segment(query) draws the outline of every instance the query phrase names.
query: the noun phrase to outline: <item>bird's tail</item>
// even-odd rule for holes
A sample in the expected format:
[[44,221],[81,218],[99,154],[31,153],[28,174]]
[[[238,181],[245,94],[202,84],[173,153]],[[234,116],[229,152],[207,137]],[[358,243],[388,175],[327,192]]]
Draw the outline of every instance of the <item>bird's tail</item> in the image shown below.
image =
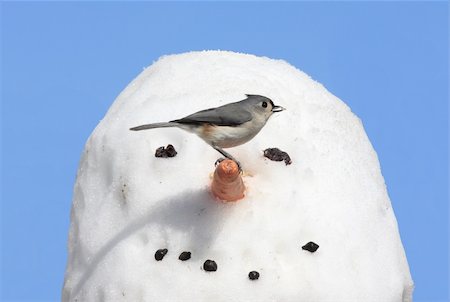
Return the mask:
[[131,128],[129,130],[136,131],[151,129],[157,128],[172,127],[177,127],[178,125],[177,123],[169,122],[162,122],[160,123],[155,123],[143,125]]

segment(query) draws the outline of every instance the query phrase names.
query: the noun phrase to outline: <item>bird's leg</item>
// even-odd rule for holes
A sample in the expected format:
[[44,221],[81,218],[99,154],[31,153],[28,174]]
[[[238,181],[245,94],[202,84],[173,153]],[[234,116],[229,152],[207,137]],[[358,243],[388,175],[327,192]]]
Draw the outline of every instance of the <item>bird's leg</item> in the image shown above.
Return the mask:
[[[212,146],[212,147],[224,156],[229,159],[234,161],[238,165],[239,171],[242,171],[242,167],[239,161],[237,160],[231,155],[225,151],[221,148],[216,146]],[[219,159],[216,163],[216,165],[218,161],[219,163],[224,160],[223,159]]]

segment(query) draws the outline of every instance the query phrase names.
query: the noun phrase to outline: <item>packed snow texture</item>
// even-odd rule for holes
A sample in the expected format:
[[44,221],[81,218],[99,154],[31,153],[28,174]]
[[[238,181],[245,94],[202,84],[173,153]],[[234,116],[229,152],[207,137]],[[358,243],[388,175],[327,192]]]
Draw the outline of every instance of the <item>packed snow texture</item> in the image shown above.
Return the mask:
[[[87,141],[80,163],[74,192],[68,248],[69,253],[62,296],[64,301],[345,301],[411,301],[413,285],[394,214],[376,155],[360,121],[345,104],[308,76],[284,61],[224,51],[203,51],[163,57],[144,71],[121,93]],[[220,203],[211,196],[209,189],[215,162],[221,155],[196,136],[176,128],[170,128],[133,132],[128,128],[142,124],[167,121],[183,117],[197,111],[244,99],[246,94],[265,95],[288,110],[274,114],[259,134],[247,144],[226,150],[242,162],[247,190],[245,198],[236,203]],[[291,166],[265,158],[262,151],[270,147],[276,147],[287,152],[292,160]],[[179,154],[172,158],[155,158],[155,149],[172,144]],[[202,268],[207,258],[217,262],[217,272],[208,272]],[[310,240],[320,246],[314,254],[301,248]],[[155,261],[155,251],[165,248],[169,251],[161,261]],[[183,251],[191,251],[191,259],[184,261],[177,259]],[[249,280],[250,271],[257,271],[260,275],[258,280]]]

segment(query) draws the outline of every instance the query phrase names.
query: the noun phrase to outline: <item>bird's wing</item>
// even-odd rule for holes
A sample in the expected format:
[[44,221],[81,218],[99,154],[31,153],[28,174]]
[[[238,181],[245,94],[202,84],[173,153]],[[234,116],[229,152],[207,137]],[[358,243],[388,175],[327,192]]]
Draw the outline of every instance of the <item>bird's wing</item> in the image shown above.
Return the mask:
[[183,124],[200,124],[207,123],[220,126],[237,126],[249,121],[252,119],[251,113],[235,103],[231,103],[220,107],[203,110],[190,115],[178,120],[170,121]]

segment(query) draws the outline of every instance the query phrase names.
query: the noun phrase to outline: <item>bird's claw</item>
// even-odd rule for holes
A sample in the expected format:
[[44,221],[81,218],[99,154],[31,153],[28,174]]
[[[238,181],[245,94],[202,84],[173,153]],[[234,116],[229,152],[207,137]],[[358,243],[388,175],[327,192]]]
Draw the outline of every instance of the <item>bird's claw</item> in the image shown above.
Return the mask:
[[215,165],[215,167],[227,158],[222,158],[224,157],[217,159],[214,165]]
[[240,162],[235,160],[235,162],[238,166],[239,172],[242,173],[243,172],[242,167],[240,163]]

